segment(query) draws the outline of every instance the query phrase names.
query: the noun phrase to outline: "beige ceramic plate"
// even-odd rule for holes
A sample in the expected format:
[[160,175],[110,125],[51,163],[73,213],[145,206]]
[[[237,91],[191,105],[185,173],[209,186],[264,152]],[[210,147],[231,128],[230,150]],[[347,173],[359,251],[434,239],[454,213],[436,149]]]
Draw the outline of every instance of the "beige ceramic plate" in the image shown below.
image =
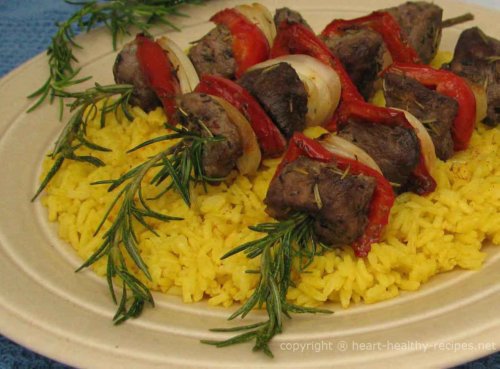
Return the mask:
[[[91,273],[73,273],[80,261],[67,245],[58,240],[54,225],[47,223],[43,207],[29,201],[36,187],[41,159],[51,146],[62,126],[57,120],[55,106],[44,106],[31,114],[25,114],[29,102],[25,97],[46,79],[46,58],[39,55],[0,81],[0,172],[2,176],[0,183],[0,327],[1,333],[34,350],[60,361],[79,367],[119,368],[184,367],[270,367],[307,368],[326,367],[399,367],[448,366],[488,354],[493,346],[500,349],[500,248],[486,248],[489,255],[483,268],[479,272],[457,271],[436,277],[420,291],[406,294],[390,301],[373,305],[360,305],[346,311],[338,310],[333,316],[296,316],[286,324],[286,331],[272,342],[275,360],[251,352],[249,345],[220,349],[200,344],[199,339],[214,339],[222,337],[209,332],[208,328],[225,326],[229,311],[210,307],[203,303],[184,305],[176,297],[156,295],[157,309],[147,309],[141,318],[115,328],[110,321],[116,308],[111,302],[105,282]],[[287,5],[299,10],[318,31],[334,17],[348,18],[362,15],[371,10],[398,4],[394,1],[297,1],[262,1],[271,8]],[[85,50],[78,55],[86,75],[92,74],[101,83],[112,83],[111,67],[116,54],[111,51],[110,40],[106,32],[96,31],[79,39]],[[192,17],[179,20],[184,27],[182,33],[173,33],[171,37],[183,46],[203,35],[212,26],[206,21],[216,10],[236,4],[228,1],[211,1],[210,5],[188,9]],[[445,17],[451,17],[472,10],[476,17],[475,23],[495,37],[500,37],[500,12],[436,0],[445,10]],[[444,31],[442,49],[452,50],[460,31],[458,27]],[[454,342],[466,346],[451,346]]]

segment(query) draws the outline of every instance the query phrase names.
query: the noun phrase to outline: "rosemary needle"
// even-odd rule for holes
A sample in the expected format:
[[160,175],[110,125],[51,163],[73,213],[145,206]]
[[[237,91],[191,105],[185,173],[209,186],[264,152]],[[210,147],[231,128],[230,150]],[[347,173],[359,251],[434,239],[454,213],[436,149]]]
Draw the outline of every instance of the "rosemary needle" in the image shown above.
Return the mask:
[[332,313],[330,310],[304,307],[289,303],[286,299],[287,290],[293,283],[291,279],[292,264],[294,259],[298,260],[300,271],[304,270],[312,261],[315,255],[326,246],[316,241],[314,233],[312,216],[304,214],[295,214],[286,220],[275,223],[265,223],[250,227],[252,230],[267,234],[263,238],[240,245],[221,257],[224,259],[238,253],[243,252],[250,258],[261,257],[260,264],[260,279],[254,293],[237,311],[230,316],[229,321],[238,317],[243,318],[250,313],[252,309],[265,307],[268,317],[266,321],[255,324],[230,328],[221,328],[211,329],[215,332],[243,332],[229,339],[220,341],[203,340],[201,342],[219,347],[224,347],[244,342],[255,341],[253,351],[262,351],[269,356],[273,356],[268,344],[273,337],[283,331],[283,317],[291,318],[290,313]]
[[[98,26],[104,26],[111,32],[113,49],[116,49],[118,39],[122,36],[128,34],[131,28],[135,28],[146,34],[153,24],[162,24],[174,29],[179,29],[166,17],[170,15],[180,16],[185,14],[180,13],[178,9],[180,5],[187,4],[202,3],[204,0],[133,0],[77,1],[65,0],[65,2],[80,7],[65,21],[56,23],[57,29],[47,50],[49,72],[49,76],[42,86],[32,93],[28,98],[36,99],[33,105],[29,108],[28,112],[33,111],[47,99],[52,103],[56,97],[65,98],[62,93],[72,86],[88,80],[91,76],[80,77],[80,68],[75,67],[76,59],[73,49],[82,47],[74,40],[77,32],[87,32]],[[63,106],[61,102],[59,116],[62,117]]]

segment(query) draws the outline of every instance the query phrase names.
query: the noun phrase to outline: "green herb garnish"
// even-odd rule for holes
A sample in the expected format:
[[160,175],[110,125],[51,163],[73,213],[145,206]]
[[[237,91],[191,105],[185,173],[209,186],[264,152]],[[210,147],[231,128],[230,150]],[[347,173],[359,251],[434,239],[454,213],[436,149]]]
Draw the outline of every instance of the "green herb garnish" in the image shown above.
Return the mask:
[[74,66],[77,61],[72,48],[82,48],[74,39],[77,32],[87,32],[98,26],[104,26],[111,32],[113,49],[116,50],[118,39],[122,36],[128,34],[131,27],[145,33],[155,24],[167,25],[175,30],[179,30],[166,16],[185,16],[177,9],[182,5],[187,4],[200,3],[204,0],[117,0],[95,1],[77,1],[65,0],[66,3],[81,6],[67,20],[56,24],[58,28],[47,50],[49,71],[49,76],[43,85],[29,96],[37,101],[29,108],[29,112],[34,110],[48,99],[51,103],[56,97],[60,97],[60,116],[62,116],[63,108],[62,98],[69,87],[92,78],[91,76],[79,77],[81,69]]
[[[171,129],[174,133],[158,137],[144,142],[128,151],[131,152],[152,144],[164,141],[170,141],[176,139],[181,139],[178,143],[164,151],[164,156],[155,163],[155,167],[159,167],[158,171],[151,181],[152,184],[158,186],[170,177],[170,184],[163,189],[155,198],[158,198],[173,188],[180,194],[187,206],[191,206],[190,193],[190,185],[201,183],[206,188],[207,183],[217,183],[225,179],[206,176],[204,173],[202,161],[204,148],[206,144],[218,142],[225,140],[223,136],[214,136],[204,124],[199,120],[192,120],[192,124],[198,125],[205,132],[209,133],[206,137],[200,133],[190,130],[184,127],[178,127],[166,125],[166,128]],[[113,182],[113,186],[120,183],[130,175],[130,171],[121,177]],[[179,113],[185,117],[185,119],[190,119],[187,113],[178,108]]]
[[[116,112],[120,109],[130,121],[133,117],[128,109],[128,102],[133,90],[133,85],[102,85],[96,84],[95,87],[90,88],[82,92],[68,92],[58,91],[57,96],[75,99],[72,103],[68,105],[73,113],[57,140],[54,148],[49,157],[55,161],[40,185],[32,199],[34,201],[49,183],[61,167],[65,160],[72,160],[86,162],[98,167],[105,164],[95,156],[87,155],[85,156],[76,154],[76,150],[81,147],[85,147],[99,151],[110,151],[109,149],[98,145],[92,142],[86,138],[87,127],[90,120],[94,119],[100,110],[101,113],[101,127],[103,127],[105,122],[105,115],[110,112]],[[103,107],[98,107],[99,101],[103,101]],[[113,96],[119,96],[112,101]]]
[[[172,217],[156,212],[149,207],[142,193],[142,182],[145,175],[157,161],[162,159],[163,152],[143,164],[133,169],[132,174],[127,177],[127,183],[115,198],[105,214],[94,235],[98,234],[113,209],[120,199],[122,200],[117,214],[111,226],[103,235],[103,244],[76,270],[78,271],[90,266],[103,257],[107,256],[107,282],[114,302],[118,304],[114,286],[114,278],[119,278],[122,283],[122,292],[117,311],[113,319],[116,324],[140,315],[146,302],[154,306],[154,300],[147,286],[138,279],[129,271],[124,255],[124,249],[139,270],[149,279],[152,279],[149,271],[138,250],[137,243],[138,238],[134,230],[134,222],[140,223],[155,235],[157,235],[156,231],[147,223],[146,218],[153,218],[163,221],[182,220],[182,218]],[[128,296],[128,289],[132,292],[133,300],[130,304]],[[100,181],[93,184],[109,183],[109,181]]]
[[[157,198],[173,188],[180,194],[186,204],[190,206],[190,184],[199,182],[206,183],[220,178],[213,179],[204,175],[201,161],[204,144],[220,141],[225,138],[211,135],[206,137],[183,128],[167,126],[173,133],[149,140],[128,151],[131,152],[151,144],[177,139],[181,139],[176,145],[167,148],[125,173],[117,179],[94,182],[93,184],[109,184],[109,193],[124,184],[123,188],[117,195],[102,220],[96,231],[95,235],[101,230],[106,220],[110,218],[111,211],[121,201],[117,214],[113,221],[111,226],[103,235],[104,242],[78,270],[89,267],[103,257],[107,256],[107,279],[110,292],[114,302],[118,304],[118,308],[113,320],[117,324],[140,315],[146,303],[154,307],[154,300],[147,286],[129,272],[124,256],[124,249],[135,265],[147,278],[151,279],[147,266],[140,255],[137,246],[138,239],[134,230],[134,223],[139,223],[156,235],[156,231],[147,223],[146,218],[153,218],[161,221],[182,220],[182,218],[173,217],[158,213],[150,208],[142,191],[142,184],[147,173],[153,169],[157,170],[150,183],[156,186],[160,185],[170,178],[170,182],[153,198]],[[122,291],[119,304],[114,288],[114,278],[119,278],[122,283]],[[128,291],[132,291],[133,301],[129,302]]]
[[305,214],[295,214],[286,220],[275,223],[263,223],[249,228],[268,235],[260,239],[246,243],[235,248],[222,257],[224,259],[238,253],[243,252],[251,259],[260,256],[260,279],[253,295],[235,313],[230,316],[229,321],[238,317],[244,318],[255,308],[261,308],[265,306],[268,316],[268,320],[255,324],[231,328],[211,329],[215,332],[244,332],[226,340],[220,341],[205,340],[201,342],[219,347],[224,347],[244,342],[255,341],[253,351],[262,351],[271,358],[273,355],[269,347],[269,343],[273,337],[283,331],[283,318],[291,318],[290,313],[333,313],[329,310],[299,306],[286,301],[286,295],[289,287],[293,284],[291,277],[293,260],[299,260],[299,271],[303,271],[312,262],[315,255],[322,251],[326,246],[316,240],[313,227],[313,218]]

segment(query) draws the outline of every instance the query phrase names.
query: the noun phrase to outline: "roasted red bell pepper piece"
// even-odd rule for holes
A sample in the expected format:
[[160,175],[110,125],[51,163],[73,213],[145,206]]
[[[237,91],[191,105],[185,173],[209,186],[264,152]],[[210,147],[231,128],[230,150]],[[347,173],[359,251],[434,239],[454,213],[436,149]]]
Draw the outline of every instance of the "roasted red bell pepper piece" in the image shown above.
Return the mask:
[[392,57],[394,62],[417,63],[421,62],[415,50],[411,47],[402,33],[399,24],[392,15],[386,12],[377,11],[365,16],[349,20],[336,19],[326,26],[321,35],[327,36],[334,34],[340,34],[345,30],[351,27],[356,26],[368,27],[381,35]]
[[150,86],[154,91],[162,103],[168,119],[172,119],[176,110],[176,96],[180,94],[180,85],[173,67],[165,51],[153,40],[142,34],[136,36],[137,46],[137,50],[136,54],[140,67],[146,78]]
[[249,120],[256,135],[261,149],[265,157],[276,157],[282,154],[286,148],[286,140],[260,105],[245,89],[236,83],[227,79],[218,76],[204,75],[194,91],[216,96],[224,99],[234,106]]
[[318,142],[305,136],[303,133],[295,132],[290,142],[289,147],[282,161],[276,171],[275,176],[279,174],[285,165],[294,161],[300,156],[305,156],[314,160],[318,160],[324,162],[329,162],[333,161],[341,170],[348,170],[350,174],[357,175],[364,175],[372,177],[376,180],[376,187],[370,205],[368,217],[368,223],[363,234],[352,246],[357,257],[363,257],[367,256],[371,248],[371,244],[380,240],[381,233],[384,227],[388,222],[390,211],[396,198],[388,180],[375,170],[358,161],[335,154],[329,151]]
[[271,49],[271,58],[275,58],[280,56],[292,54],[305,54],[316,58],[325,64],[333,68],[338,75],[342,86],[341,97],[341,101],[360,100],[364,100],[341,63],[338,59],[329,49],[324,42],[309,29],[302,24],[283,21],[278,27],[277,34]]
[[403,74],[418,81],[425,86],[436,90],[437,92],[452,98],[458,102],[458,111],[452,126],[452,135],[454,143],[454,151],[463,150],[467,148],[475,126],[476,108],[476,103],[474,94],[466,81],[452,72],[444,70],[437,70],[429,66],[399,63],[395,63],[388,68],[383,72],[393,72]]
[[211,17],[211,21],[219,25],[225,25],[229,30],[232,36],[232,47],[237,66],[236,77],[239,78],[248,68],[269,58],[270,46],[268,41],[263,32],[253,23],[242,14],[235,9],[224,9]]
[[[343,105],[338,113],[339,117],[337,128],[341,128],[343,124],[347,124],[348,120],[353,118],[361,121],[365,121],[370,123],[404,127],[414,130],[413,126],[407,120],[403,112],[388,108],[380,107],[361,101],[352,101]],[[421,196],[432,192],[436,189],[436,182],[430,173],[424,158],[422,146],[420,142],[420,151],[419,162],[413,171],[411,181],[413,183],[412,190]]]

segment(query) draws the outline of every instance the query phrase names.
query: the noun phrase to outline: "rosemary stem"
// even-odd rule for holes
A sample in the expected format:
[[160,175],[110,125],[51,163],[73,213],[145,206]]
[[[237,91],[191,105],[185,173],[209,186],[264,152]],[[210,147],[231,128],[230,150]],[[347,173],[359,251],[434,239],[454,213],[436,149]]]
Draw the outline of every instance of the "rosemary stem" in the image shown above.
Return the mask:
[[217,329],[211,331],[228,332],[248,331],[225,340],[219,341],[205,340],[201,342],[219,347],[223,347],[255,340],[253,351],[261,351],[268,356],[273,357],[269,344],[275,335],[282,333],[285,317],[290,317],[290,313],[331,313],[330,310],[302,307],[287,302],[286,297],[289,286],[292,285],[291,274],[293,259],[298,261],[300,271],[307,267],[318,252],[324,246],[315,239],[312,218],[305,214],[295,214],[286,220],[275,223],[266,223],[250,227],[253,230],[268,234],[262,238],[243,244],[226,253],[223,258],[226,258],[236,253],[243,252],[250,258],[260,257],[260,279],[252,296],[234,313],[230,316],[229,320],[239,317],[243,318],[255,308],[262,308],[265,304],[265,309],[268,315],[268,320],[261,323],[233,328]]
[[[168,25],[171,29],[178,30],[176,26],[167,19],[168,16],[176,16],[183,15],[177,9],[184,4],[204,2],[201,0],[157,0],[153,2],[148,0],[140,0],[74,1],[66,0],[66,2],[79,7],[67,20],[56,24],[58,28],[53,36],[47,49],[49,73],[49,77],[40,88],[37,89],[27,97],[35,100],[27,112],[35,110],[45,101],[53,102],[57,95],[61,100],[65,97],[57,93],[67,91],[69,87],[87,80],[92,76],[80,77],[80,70],[77,66],[78,62],[73,49],[82,47],[75,41],[75,37],[78,32],[87,32],[102,25],[108,29],[111,34],[113,49],[116,49],[118,39],[129,33],[130,29],[135,28],[142,32],[147,33],[154,24]],[[59,109],[59,116],[62,117],[62,109]]]

